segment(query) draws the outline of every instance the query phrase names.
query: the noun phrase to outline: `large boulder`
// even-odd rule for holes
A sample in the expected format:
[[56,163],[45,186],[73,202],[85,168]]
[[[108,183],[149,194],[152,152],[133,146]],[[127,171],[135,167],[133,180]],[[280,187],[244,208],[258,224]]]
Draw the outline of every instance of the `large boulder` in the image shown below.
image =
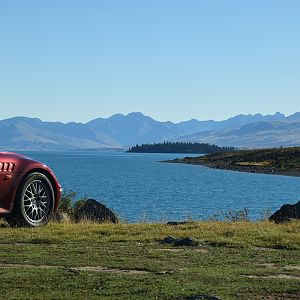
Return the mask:
[[282,223],[297,219],[300,219],[300,200],[299,202],[293,205],[289,204],[284,204],[282,207],[269,217],[270,222],[271,221],[273,221],[276,223]]
[[76,222],[85,221],[90,221],[100,223],[106,222],[119,223],[118,219],[114,213],[108,208],[104,205],[93,199],[88,199],[81,208],[76,211],[74,216]]

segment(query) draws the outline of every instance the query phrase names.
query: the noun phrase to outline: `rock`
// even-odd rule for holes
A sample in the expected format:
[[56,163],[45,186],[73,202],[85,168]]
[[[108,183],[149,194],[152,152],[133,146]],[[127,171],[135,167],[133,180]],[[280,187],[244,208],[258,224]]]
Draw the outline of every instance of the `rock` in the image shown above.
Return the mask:
[[70,216],[66,213],[57,211],[53,213],[52,218],[51,216],[52,221],[60,223],[69,222],[70,222]]
[[192,296],[183,297],[185,298],[180,298],[180,300],[221,300],[221,299],[215,296],[203,295],[190,295]]
[[174,246],[197,246],[199,245],[199,241],[198,241],[192,237],[187,237],[182,239],[178,239],[174,242]]
[[104,205],[93,199],[87,199],[85,203],[75,214],[75,221],[78,222],[85,220],[86,221],[90,221],[100,223],[106,222],[119,223],[118,219],[114,213],[108,208]]
[[172,236],[167,236],[169,237],[166,237],[162,240],[159,242],[162,244],[174,244],[176,240],[176,238]]
[[293,205],[289,204],[286,204],[282,206],[282,207],[269,217],[270,222],[271,221],[273,221],[276,223],[282,223],[290,221],[296,219],[300,219],[300,201],[297,201],[299,202]]
[[179,222],[171,221],[166,224],[168,225],[174,226],[178,225],[182,225],[187,224],[192,222],[186,222],[188,221]]
[[199,242],[195,239],[192,237],[188,237],[181,239],[176,239],[176,238],[172,236],[167,236],[169,237],[166,237],[162,240],[159,242],[162,244],[170,244],[176,246],[198,246],[199,244]]

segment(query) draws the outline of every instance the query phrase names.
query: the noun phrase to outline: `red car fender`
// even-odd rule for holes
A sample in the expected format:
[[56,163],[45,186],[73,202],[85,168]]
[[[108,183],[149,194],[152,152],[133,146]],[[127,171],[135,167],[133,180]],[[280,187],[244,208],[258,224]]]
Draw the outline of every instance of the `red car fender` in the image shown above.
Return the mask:
[[57,178],[53,172],[48,166],[41,163],[35,162],[37,163],[32,163],[28,165],[24,169],[25,171],[21,173],[21,178],[19,178],[18,186],[27,176],[29,174],[34,172],[38,172],[42,173],[47,176],[51,183],[54,191],[55,201],[54,209],[56,212],[59,203],[61,199],[62,191],[62,187],[58,182]]
[[62,192],[62,188],[52,170],[47,166],[41,163],[19,154],[2,152],[0,154],[0,165],[1,161],[8,162],[14,165],[13,170],[4,171],[0,172],[0,216],[6,215],[10,213],[13,207],[17,191],[20,185],[29,173],[38,172],[43,173],[49,180],[52,184],[55,199],[54,210],[56,210],[60,201]]

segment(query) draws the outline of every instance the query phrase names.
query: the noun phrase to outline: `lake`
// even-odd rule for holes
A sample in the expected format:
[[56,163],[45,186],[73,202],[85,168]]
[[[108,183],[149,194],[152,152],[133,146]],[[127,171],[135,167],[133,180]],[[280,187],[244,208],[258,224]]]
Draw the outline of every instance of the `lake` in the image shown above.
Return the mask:
[[22,152],[25,154],[46,164],[52,168],[65,190],[71,189],[77,192],[79,196],[87,196],[99,200],[117,213],[121,220],[127,222],[149,222],[182,221],[188,218],[195,220],[205,220],[214,214],[234,210],[249,209],[251,220],[259,220],[262,216],[262,211],[268,209],[274,212],[284,203],[296,203],[300,197],[300,178],[259,174],[242,173],[224,170],[216,170],[194,165],[174,164],[162,163],[158,161],[187,156],[186,154],[149,154],[114,152],[102,152]]

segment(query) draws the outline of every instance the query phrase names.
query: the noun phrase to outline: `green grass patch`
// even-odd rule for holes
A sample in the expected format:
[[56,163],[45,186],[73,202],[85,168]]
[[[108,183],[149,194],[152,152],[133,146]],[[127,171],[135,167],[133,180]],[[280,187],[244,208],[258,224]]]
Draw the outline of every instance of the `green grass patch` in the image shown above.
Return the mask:
[[[175,226],[169,226],[162,224],[98,224],[80,223],[50,224],[43,228],[30,229],[20,228],[0,228],[0,277],[1,283],[0,292],[3,299],[174,299],[178,299],[195,294],[204,294],[215,295],[223,299],[260,299],[266,296],[288,299],[296,299],[300,297],[300,222],[278,225],[268,222],[199,222]],[[167,236],[179,238],[191,236],[199,240],[200,245],[196,247],[162,245],[158,242]]]

